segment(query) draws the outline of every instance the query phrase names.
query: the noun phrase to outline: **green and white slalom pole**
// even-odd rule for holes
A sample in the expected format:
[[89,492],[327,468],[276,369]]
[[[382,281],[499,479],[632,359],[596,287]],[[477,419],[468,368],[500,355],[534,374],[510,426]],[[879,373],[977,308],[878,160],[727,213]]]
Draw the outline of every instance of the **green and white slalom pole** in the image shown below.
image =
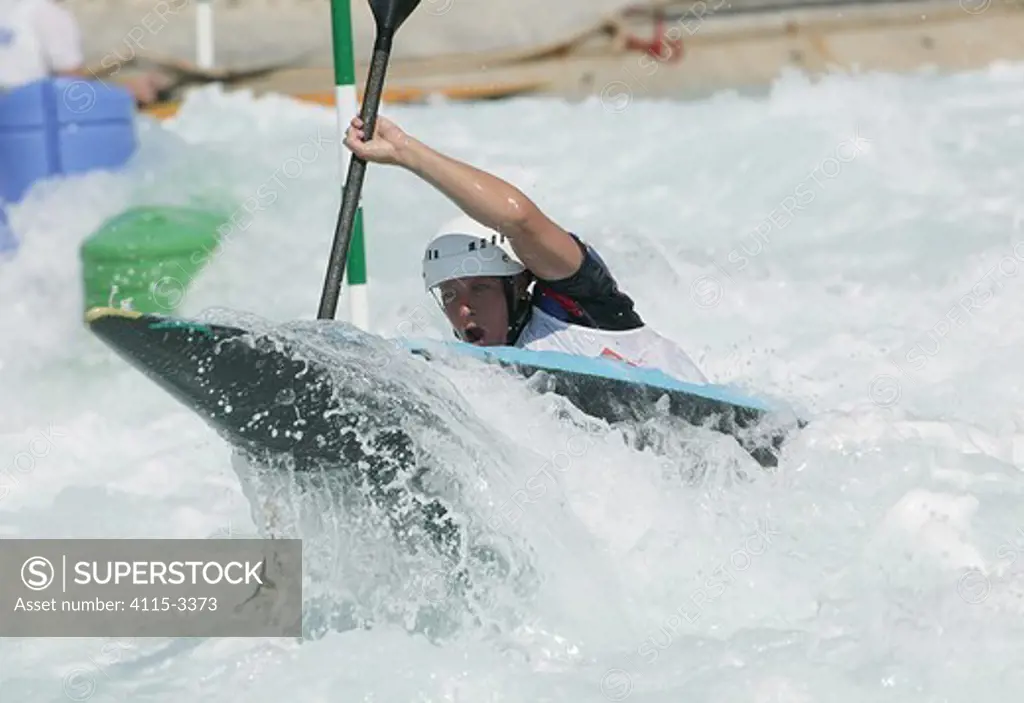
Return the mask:
[[[359,202],[367,163],[353,155],[349,155],[342,200],[317,319],[333,319],[347,262],[351,290],[350,303],[353,324],[365,329],[368,324],[368,310],[366,288],[365,244],[362,227],[362,212]],[[417,6],[421,0],[369,0],[376,23],[377,31],[365,93],[360,115],[367,135],[373,135],[395,32]],[[332,0],[333,34],[339,132],[342,138],[356,106],[350,0]],[[349,154],[344,146],[338,143],[343,154]],[[354,256],[349,259],[350,247]]]
[[[359,109],[355,78],[354,45],[350,0],[331,0],[335,84],[335,97],[338,125],[338,139],[341,175],[348,171],[351,154],[342,144],[349,123]],[[347,263],[347,281],[350,323],[365,331],[369,323],[368,296],[368,284],[362,207],[360,202],[357,206],[353,225],[351,247]]]

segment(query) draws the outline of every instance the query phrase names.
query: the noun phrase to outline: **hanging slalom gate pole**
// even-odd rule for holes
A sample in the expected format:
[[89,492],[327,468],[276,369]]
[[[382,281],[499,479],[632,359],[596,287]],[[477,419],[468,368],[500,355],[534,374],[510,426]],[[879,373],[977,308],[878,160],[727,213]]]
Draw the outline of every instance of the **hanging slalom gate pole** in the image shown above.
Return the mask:
[[[355,81],[354,43],[353,38],[350,0],[331,0],[336,95],[335,99],[338,123],[338,142],[340,161],[340,178],[344,179],[349,167],[351,154],[342,143],[349,123],[359,109]],[[368,296],[368,285],[363,224],[363,210],[360,203],[356,211],[347,263],[347,280],[350,323],[361,329],[367,330],[369,323]]]
[[214,37],[212,0],[199,0],[196,6],[196,63],[200,68],[207,69],[214,68]]
[[[349,159],[336,228],[317,316],[319,320],[334,319],[346,264],[349,268],[350,285],[356,295],[349,295],[351,308],[354,312],[352,323],[366,327],[365,261],[360,200],[367,164],[363,159],[353,157]],[[363,123],[365,135],[373,137],[395,33],[422,0],[368,0],[377,26],[377,32],[367,79],[364,99],[359,115]],[[353,67],[350,4],[345,0],[331,0],[335,40],[335,58],[339,130],[343,135],[346,116],[342,115],[341,106],[346,92],[342,86],[345,82],[354,84],[354,70],[343,71],[344,66]],[[354,262],[350,254],[353,237],[359,244]],[[348,47],[345,52],[340,51],[341,46]]]

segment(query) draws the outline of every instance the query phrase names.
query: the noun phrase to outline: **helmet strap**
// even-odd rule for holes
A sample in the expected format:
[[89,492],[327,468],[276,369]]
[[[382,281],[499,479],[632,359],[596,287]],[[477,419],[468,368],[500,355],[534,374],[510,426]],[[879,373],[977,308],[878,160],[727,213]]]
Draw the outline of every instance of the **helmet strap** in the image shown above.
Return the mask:
[[517,295],[517,282],[519,276],[503,278],[503,285],[507,306],[507,315],[509,323],[506,338],[506,345],[513,346],[529,320],[532,312],[528,283],[523,288],[521,295]]

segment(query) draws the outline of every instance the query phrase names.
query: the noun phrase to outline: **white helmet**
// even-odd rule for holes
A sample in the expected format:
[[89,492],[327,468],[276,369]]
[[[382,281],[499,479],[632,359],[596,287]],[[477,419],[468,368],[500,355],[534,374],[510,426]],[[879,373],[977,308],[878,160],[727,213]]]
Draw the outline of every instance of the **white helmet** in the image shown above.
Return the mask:
[[461,216],[446,223],[426,247],[422,265],[422,274],[427,292],[444,281],[479,276],[511,277],[521,273],[527,269],[513,249],[507,237],[494,230],[483,226],[468,216]]

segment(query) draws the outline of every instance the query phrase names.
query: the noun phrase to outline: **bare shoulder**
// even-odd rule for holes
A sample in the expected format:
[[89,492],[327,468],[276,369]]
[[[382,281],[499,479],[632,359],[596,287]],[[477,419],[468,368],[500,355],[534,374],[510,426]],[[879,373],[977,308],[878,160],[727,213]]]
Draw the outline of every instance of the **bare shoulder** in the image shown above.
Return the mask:
[[535,206],[529,207],[525,215],[514,227],[515,232],[509,232],[513,248],[523,261],[524,265],[538,277],[547,280],[555,280],[569,277],[578,271],[583,261],[583,251],[577,242],[568,231]]

